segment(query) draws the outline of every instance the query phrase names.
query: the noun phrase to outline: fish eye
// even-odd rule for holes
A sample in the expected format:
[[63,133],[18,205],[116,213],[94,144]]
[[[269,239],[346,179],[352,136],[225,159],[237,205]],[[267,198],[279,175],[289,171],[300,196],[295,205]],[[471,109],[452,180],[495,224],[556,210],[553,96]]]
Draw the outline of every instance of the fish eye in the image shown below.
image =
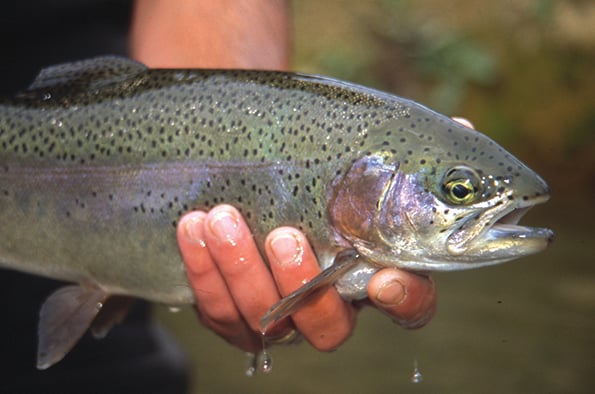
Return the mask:
[[473,187],[468,179],[461,179],[448,182],[445,186],[446,191],[449,198],[453,203],[460,204],[464,204],[469,202],[473,200],[475,192]]
[[458,205],[473,203],[481,194],[480,190],[481,182],[480,178],[476,172],[470,168],[462,166],[457,166],[446,172],[442,184],[442,188],[446,198],[452,203]]

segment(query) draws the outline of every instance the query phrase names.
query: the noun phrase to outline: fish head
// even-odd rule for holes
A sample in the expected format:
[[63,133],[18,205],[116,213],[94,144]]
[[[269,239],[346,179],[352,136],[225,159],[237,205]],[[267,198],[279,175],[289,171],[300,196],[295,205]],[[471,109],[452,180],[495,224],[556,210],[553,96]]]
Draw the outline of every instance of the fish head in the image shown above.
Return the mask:
[[[550,189],[537,174],[485,135],[448,119],[440,119],[431,127],[402,129],[400,150],[407,152],[405,161],[402,156],[388,154],[386,149],[376,151],[355,163],[343,179],[353,183],[348,189],[350,205],[359,209],[351,210],[352,228],[343,227],[340,231],[361,255],[380,266],[393,266],[418,271],[439,271],[458,270],[499,263],[543,250],[553,238],[553,233],[548,229],[520,226],[519,221],[530,208],[549,199]],[[366,212],[359,200],[373,200]],[[366,218],[353,214],[365,211]]]

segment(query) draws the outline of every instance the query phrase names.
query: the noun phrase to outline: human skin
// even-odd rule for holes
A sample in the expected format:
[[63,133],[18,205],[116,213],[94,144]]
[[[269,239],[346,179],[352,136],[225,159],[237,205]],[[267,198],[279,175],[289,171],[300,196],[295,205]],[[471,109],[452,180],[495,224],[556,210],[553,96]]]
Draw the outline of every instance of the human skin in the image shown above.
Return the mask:
[[[208,212],[194,211],[182,216],[177,229],[179,247],[187,269],[188,278],[195,295],[197,315],[203,324],[228,341],[244,351],[256,352],[262,349],[259,321],[266,311],[282,297],[287,295],[321,272],[315,256],[303,234],[294,228],[282,227],[271,232],[264,243],[268,266],[260,254],[249,229],[238,211],[229,205],[219,205]],[[235,68],[288,70],[290,62],[290,20],[287,2],[266,0],[138,0],[135,4],[131,33],[131,56],[152,67]],[[436,299],[434,283],[429,277],[388,267],[374,275],[368,286],[369,303],[382,310],[401,326],[416,329],[426,324],[435,313]],[[349,337],[355,325],[357,311],[362,304],[355,305],[342,300],[332,286],[327,291],[267,332],[268,337],[281,338],[296,328],[317,350],[333,351]]]
[[131,56],[143,62],[150,67],[178,68],[183,67],[257,69],[287,70],[290,66],[291,54],[291,23],[288,2],[284,0],[178,0],[174,1],[162,0],[136,0],[130,34]]

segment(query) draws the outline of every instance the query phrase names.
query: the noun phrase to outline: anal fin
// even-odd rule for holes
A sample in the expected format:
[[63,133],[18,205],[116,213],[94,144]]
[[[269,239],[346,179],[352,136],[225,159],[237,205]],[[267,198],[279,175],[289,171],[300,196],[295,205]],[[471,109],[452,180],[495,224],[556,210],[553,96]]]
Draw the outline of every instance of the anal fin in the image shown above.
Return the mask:
[[122,322],[127,315],[135,301],[134,298],[123,296],[113,296],[106,300],[97,316],[93,321],[91,325],[91,332],[96,339],[103,339],[114,326]]
[[101,309],[108,296],[103,290],[95,287],[86,287],[75,285],[71,285],[60,288],[49,296],[41,307],[38,330],[37,369],[46,369],[59,361],[72,349],[87,330]]

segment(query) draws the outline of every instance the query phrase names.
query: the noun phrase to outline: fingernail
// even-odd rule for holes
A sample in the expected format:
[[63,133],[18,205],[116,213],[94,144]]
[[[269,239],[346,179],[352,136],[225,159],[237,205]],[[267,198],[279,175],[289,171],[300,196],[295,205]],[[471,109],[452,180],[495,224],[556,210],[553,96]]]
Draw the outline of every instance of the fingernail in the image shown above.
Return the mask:
[[396,280],[392,280],[384,284],[380,289],[376,295],[376,300],[380,303],[386,306],[395,306],[403,302],[406,297],[406,290],[404,286],[400,281]]
[[204,218],[195,216],[192,216],[185,219],[184,224],[184,232],[189,241],[199,244],[204,247],[206,245],[204,240],[203,229]]
[[467,119],[462,117],[452,117],[453,120],[458,123],[468,128],[474,129],[474,125]]
[[270,242],[270,248],[276,263],[281,266],[285,266],[297,264],[301,264],[303,255],[303,246],[301,240],[295,234],[287,233],[282,233],[274,237]]
[[234,245],[239,233],[239,219],[234,215],[230,212],[226,211],[221,211],[212,218],[209,223],[209,227],[212,232],[220,241],[229,242]]

